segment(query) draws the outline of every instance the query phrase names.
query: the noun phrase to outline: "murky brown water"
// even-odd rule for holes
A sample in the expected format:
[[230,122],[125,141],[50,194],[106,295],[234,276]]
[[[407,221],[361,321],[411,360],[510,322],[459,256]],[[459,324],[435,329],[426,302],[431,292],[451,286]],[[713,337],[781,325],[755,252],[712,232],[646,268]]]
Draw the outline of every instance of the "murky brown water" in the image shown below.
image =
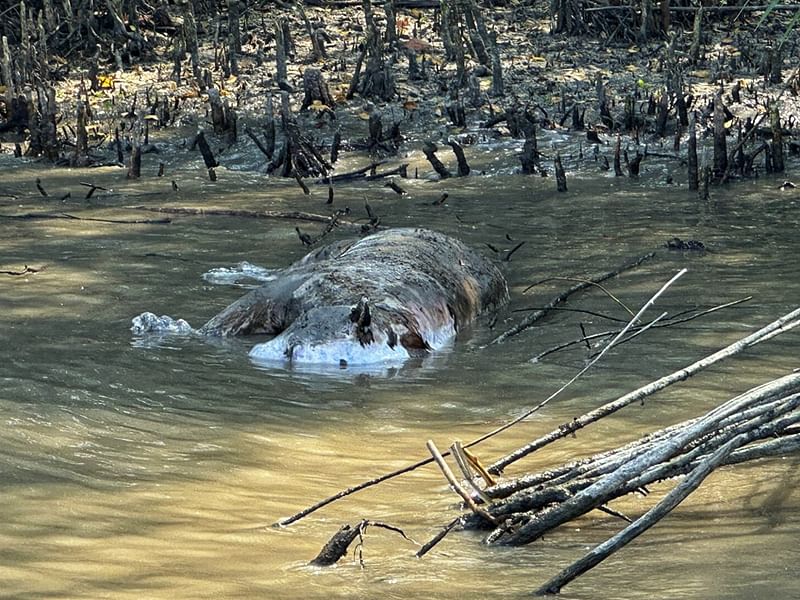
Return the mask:
[[[423,598],[522,597],[620,526],[595,513],[524,549],[487,549],[474,534],[453,534],[421,561],[412,557],[416,547],[387,531],[369,530],[363,548],[364,569],[349,559],[326,571],[303,566],[341,524],[367,517],[400,526],[413,538],[424,542],[454,515],[456,500],[436,470],[424,469],[336,503],[284,530],[269,527],[274,521],[340,489],[425,456],[425,441],[432,437],[442,448],[456,438],[470,440],[545,398],[584,365],[585,350],[571,350],[530,365],[528,357],[579,334],[576,315],[562,312],[502,346],[481,350],[479,346],[512,321],[500,321],[494,333],[481,324],[450,352],[388,376],[262,370],[248,362],[245,343],[170,339],[148,348],[132,342],[129,318],[144,310],[180,316],[197,325],[242,292],[203,282],[204,271],[245,260],[266,266],[282,266],[303,254],[290,222],[216,217],[179,217],[170,225],[125,225],[62,220],[2,221],[1,268],[48,265],[33,277],[0,276],[0,596],[19,598],[251,598]],[[473,243],[511,247],[504,234],[527,242],[507,266],[516,308],[541,305],[567,284],[558,281],[522,298],[521,288],[544,277],[596,273],[655,248],[672,236],[701,239],[714,250],[703,255],[659,251],[657,258],[607,285],[621,300],[636,308],[682,266],[690,272],[665,295],[653,312],[718,304],[753,294],[750,303],[677,327],[657,330],[611,352],[601,364],[530,421],[477,448],[487,461],[610,399],[720,348],[795,307],[800,297],[797,228],[800,221],[800,195],[766,180],[715,191],[716,203],[700,205],[680,187],[662,187],[663,169],[653,164],[638,183],[596,175],[588,160],[565,196],[552,193],[553,181],[516,176],[507,168],[495,176],[441,182],[403,181],[410,195],[400,198],[376,186],[339,188],[336,202],[360,212],[365,194],[386,225],[425,224]],[[563,591],[564,598],[797,598],[800,462],[793,457],[720,471],[660,525]],[[127,183],[116,170],[43,172],[4,159],[0,195],[1,214],[40,211],[78,213],[88,205],[110,209],[91,216],[158,218],[157,214],[120,210],[121,206],[141,203],[299,209],[324,213],[325,189],[310,197],[252,174],[221,172],[217,185],[195,178],[168,162],[182,190],[174,195],[167,179]],[[647,431],[702,412],[749,386],[797,368],[798,334],[790,333],[609,419],[514,466],[509,475],[617,445]],[[570,306],[620,314],[608,298],[592,292]],[[489,169],[515,162],[508,152],[478,155],[471,158]],[[91,181],[116,189],[86,201],[79,181]],[[633,515],[650,505],[630,498],[619,506]],[[588,330],[607,329],[605,321],[583,315]],[[37,197],[33,180],[39,175],[52,197]],[[451,194],[446,206],[430,206],[444,190]],[[145,157],[153,173],[158,159]]]

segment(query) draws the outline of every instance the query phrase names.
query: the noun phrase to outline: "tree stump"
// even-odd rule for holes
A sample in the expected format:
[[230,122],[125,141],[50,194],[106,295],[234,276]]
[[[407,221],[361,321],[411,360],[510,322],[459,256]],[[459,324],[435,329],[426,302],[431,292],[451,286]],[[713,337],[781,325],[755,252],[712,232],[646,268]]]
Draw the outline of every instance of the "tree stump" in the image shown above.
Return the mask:
[[306,68],[303,74],[303,83],[304,97],[301,107],[301,111],[307,110],[311,105],[317,102],[330,108],[334,107],[335,103],[330,93],[327,82],[319,69],[315,68]]

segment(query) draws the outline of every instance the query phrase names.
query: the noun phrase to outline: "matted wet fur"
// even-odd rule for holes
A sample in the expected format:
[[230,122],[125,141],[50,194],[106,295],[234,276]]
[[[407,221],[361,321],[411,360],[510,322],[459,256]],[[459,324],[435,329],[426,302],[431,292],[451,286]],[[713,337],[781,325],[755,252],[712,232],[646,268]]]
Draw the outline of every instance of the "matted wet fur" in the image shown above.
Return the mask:
[[254,347],[250,355],[257,359],[330,364],[360,364],[406,357],[439,348],[481,312],[504,304],[508,299],[507,284],[502,274],[493,263],[454,238],[430,230],[405,228],[387,230],[356,240],[340,241],[315,251],[278,273],[275,280],[250,292],[208,321],[198,332],[208,335],[276,334],[275,338]]

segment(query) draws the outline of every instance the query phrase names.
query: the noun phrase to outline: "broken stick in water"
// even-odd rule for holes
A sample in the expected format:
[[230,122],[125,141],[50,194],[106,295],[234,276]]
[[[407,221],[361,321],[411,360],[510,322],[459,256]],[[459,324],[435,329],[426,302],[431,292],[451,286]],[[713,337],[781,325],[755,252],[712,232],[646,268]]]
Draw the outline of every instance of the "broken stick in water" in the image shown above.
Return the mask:
[[[343,525],[330,539],[324,546],[318,555],[308,564],[314,566],[331,566],[340,560],[347,552],[350,545],[356,538],[360,539],[363,546],[363,535],[370,526],[389,530],[398,533],[405,539],[415,544],[420,545],[405,534],[402,529],[383,522],[364,519],[354,526],[347,524]],[[363,567],[363,562],[359,556],[361,562]]]

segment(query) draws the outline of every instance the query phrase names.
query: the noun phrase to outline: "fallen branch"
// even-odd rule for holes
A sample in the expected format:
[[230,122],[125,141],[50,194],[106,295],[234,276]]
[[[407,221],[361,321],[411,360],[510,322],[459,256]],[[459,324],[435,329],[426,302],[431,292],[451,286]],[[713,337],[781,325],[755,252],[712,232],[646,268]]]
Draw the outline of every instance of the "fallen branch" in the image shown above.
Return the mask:
[[369,526],[386,529],[400,534],[405,539],[413,543],[418,544],[414,540],[408,537],[400,528],[381,522],[368,520],[364,519],[354,526],[347,524],[343,525],[330,539],[323,547],[320,553],[308,564],[314,566],[330,566],[334,564],[347,553],[348,548],[353,541],[357,538],[363,541],[363,536]]
[[[684,323],[720,310],[734,306],[752,300],[752,295],[744,298],[720,305],[683,317],[678,315],[665,318],[663,322],[651,324],[655,328],[660,328],[669,327]],[[578,344],[583,344],[596,339],[612,336],[617,334],[620,330],[610,330],[587,335],[585,335],[578,339],[573,340],[560,344],[542,352],[529,360],[534,363],[551,354]],[[602,318],[612,319],[612,317],[589,312],[589,311],[575,311],[578,312],[586,312]],[[630,330],[636,332],[646,326],[650,326],[650,324],[646,324],[641,326],[636,326]],[[623,344],[632,338],[625,338],[618,343]]]
[[168,224],[172,222],[170,218],[156,219],[130,220],[111,219],[91,217],[81,217],[66,213],[26,213],[18,215],[4,215],[0,214],[0,218],[5,219],[30,220],[44,220],[59,219],[96,222],[119,224]]
[[457,480],[433,441],[429,439],[426,444],[433,458],[437,464],[453,490],[461,497],[466,505],[475,513],[495,524],[498,524],[496,520],[482,508],[476,504],[469,494],[463,489]]
[[[494,518],[507,523],[525,521],[575,497],[599,482],[608,483],[608,477],[625,467],[635,464],[643,468],[617,487],[609,488],[606,501],[645,489],[655,483],[688,474],[706,457],[738,434],[749,431],[753,441],[784,434],[800,417],[795,410],[800,403],[800,395],[796,393],[787,397],[780,397],[780,393],[787,393],[786,381],[776,381],[765,395],[758,399],[759,390],[750,390],[749,398],[756,398],[757,404],[740,415],[729,416],[711,424],[711,431],[704,433],[698,430],[702,419],[695,419],[657,431],[617,449],[566,464],[543,473],[524,477],[530,481],[539,480],[534,484],[523,488],[508,497],[490,504],[487,508]],[[782,444],[776,444],[774,439],[759,443],[737,452],[726,464],[733,464],[767,456],[774,456],[798,443],[798,435],[792,434]],[[689,442],[670,455],[668,459],[648,467],[640,461],[664,449],[666,444],[675,449],[676,437],[689,432]],[[485,528],[487,521],[469,515],[463,516],[465,528]],[[603,507],[599,497],[598,503],[588,510]],[[798,386],[796,380],[788,386]],[[500,535],[497,529],[492,535]],[[770,399],[777,394],[778,400]],[[745,395],[733,400],[749,397]]]
[[634,268],[638,266],[655,255],[655,252],[651,252],[619,267],[615,270],[594,276],[585,280],[558,294],[548,303],[543,308],[528,315],[519,323],[510,329],[493,339],[489,344],[495,344],[503,342],[509,338],[519,334],[532,326],[552,310],[559,305],[566,301],[568,297],[576,293],[601,282],[616,276],[625,271]]
[[[556,440],[571,434],[589,424],[634,402],[643,402],[645,398],[676,382],[684,380],[695,373],[717,362],[800,325],[800,307],[754,333],[695,363],[625,395],[620,398],[584,415],[564,424],[557,429],[496,462],[489,468],[489,472],[498,472],[507,465]],[[434,459],[430,457],[365,481],[340,491],[286,518],[279,520],[274,526],[287,526],[338,500],[388,480],[413,471],[421,467],[432,463]],[[501,484],[483,491],[494,497],[502,497],[514,492],[514,485],[526,487],[522,480],[533,479],[527,477],[510,484]],[[479,437],[464,446],[471,447],[479,444],[497,433],[508,428],[507,424]]]
[[225,216],[251,218],[285,219],[327,223],[336,218],[338,225],[347,227],[360,229],[360,225],[351,221],[341,220],[335,216],[329,216],[299,211],[258,211],[239,209],[221,209],[186,207],[152,207],[140,205],[123,207],[129,210],[137,210],[195,216]]
[[536,591],[537,595],[558,594],[562,588],[574,579],[586,572],[653,526],[671,511],[695,490],[696,490],[709,474],[727,459],[731,452],[748,441],[748,434],[742,434],[728,442],[697,467],[661,501],[644,515],[610,539],[594,548],[582,558],[547,582]]
[[40,268],[35,268],[25,265],[23,269],[19,271],[11,270],[0,270],[0,274],[4,274],[14,276],[22,276],[28,274],[32,274],[39,273],[47,268],[44,266]]

